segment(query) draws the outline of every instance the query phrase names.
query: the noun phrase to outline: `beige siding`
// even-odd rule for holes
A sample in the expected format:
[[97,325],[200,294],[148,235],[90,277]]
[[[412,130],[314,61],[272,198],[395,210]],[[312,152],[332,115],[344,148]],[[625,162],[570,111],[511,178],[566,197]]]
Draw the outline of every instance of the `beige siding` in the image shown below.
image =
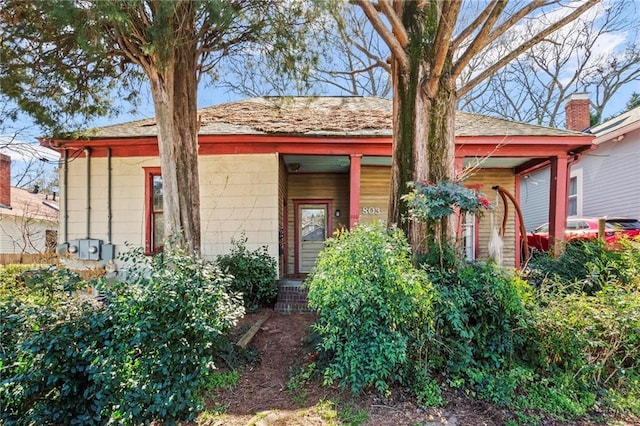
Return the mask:
[[[332,200],[332,211],[327,213],[331,216],[332,222],[331,234],[338,228],[348,227],[349,217],[349,176],[345,174],[288,174],[288,198],[287,202],[288,220],[287,240],[288,250],[288,255],[287,262],[289,275],[294,273],[295,253],[295,247],[294,240],[295,236],[294,223],[294,218],[295,212],[294,201],[302,199],[328,199]],[[335,209],[339,209],[341,213],[340,217],[334,217]]]
[[28,217],[28,211],[25,216],[0,215],[0,253],[6,254],[15,253],[28,253],[32,254],[39,253],[45,253],[46,249],[46,230],[57,230],[58,224],[55,222],[40,220]]
[[[261,155],[202,156],[199,163],[201,199],[202,239],[202,252],[208,259],[230,251],[232,238],[239,238],[244,231],[248,239],[248,248],[253,249],[267,244],[270,254],[277,258],[278,194],[278,162],[276,154]],[[125,249],[125,241],[134,246],[144,246],[144,167],[159,167],[159,159],[154,157],[112,158],[112,242],[118,251]],[[68,199],[68,239],[93,238],[107,242],[107,158],[91,158],[91,178],[90,232],[87,236],[87,213],[86,160],[78,158],[69,164]],[[64,238],[64,221],[61,217],[59,239]],[[64,192],[59,200],[64,203]]]
[[[387,219],[388,205],[388,198],[390,182],[390,167],[370,166],[363,166],[361,173],[360,222],[368,223],[375,219],[383,221]],[[496,205],[496,210],[493,211],[495,225],[500,229],[504,215],[504,206],[502,202],[496,203],[496,192],[490,188],[496,185],[500,185],[515,195],[515,178],[511,169],[481,169],[478,173],[470,177],[465,183],[470,184],[482,184],[481,190],[489,199],[491,203]],[[508,210],[508,220],[505,233],[503,251],[503,266],[515,267],[515,210],[510,203]],[[478,259],[488,259],[488,248],[491,232],[491,213],[487,212],[479,220]],[[362,214],[362,208],[371,207],[380,208],[380,214],[368,215]]]
[[[86,160],[79,158],[69,163],[69,180],[66,186],[68,197],[68,239],[96,238],[108,242],[108,224],[107,209],[108,203],[107,158],[91,158],[90,163],[90,204],[87,203],[87,177]],[[144,246],[144,167],[159,166],[159,159],[151,157],[137,157],[135,158],[112,158],[112,241],[118,249],[123,249],[125,241],[134,246]],[[64,239],[64,218],[60,217],[59,239]],[[61,186],[60,204],[65,205],[64,182]],[[90,207],[90,228],[87,234],[87,207]]]
[[263,155],[240,155],[208,156],[200,158],[200,177],[203,253],[209,257],[229,252],[231,248],[231,240],[240,238],[242,233],[246,233],[248,248],[253,249],[266,245],[271,256],[278,259],[278,154],[265,154]]
[[[479,240],[478,244],[479,252],[477,255],[479,259],[488,259],[488,247],[492,230],[491,221],[491,217],[493,213],[494,226],[500,231],[504,214],[504,204],[499,196],[496,201],[496,191],[492,190],[492,187],[498,185],[515,195],[515,178],[511,169],[481,169],[480,171],[467,179],[464,183],[471,184],[482,184],[480,190],[496,208],[490,212],[485,213],[479,220]],[[503,266],[510,267],[515,267],[515,211],[513,205],[509,203],[508,210],[508,218],[505,235],[502,237],[503,243]]]
[[382,222],[386,222],[388,214],[388,208],[390,188],[391,172],[391,168],[383,166],[363,166],[361,170],[360,209],[359,223],[370,223],[374,221]]

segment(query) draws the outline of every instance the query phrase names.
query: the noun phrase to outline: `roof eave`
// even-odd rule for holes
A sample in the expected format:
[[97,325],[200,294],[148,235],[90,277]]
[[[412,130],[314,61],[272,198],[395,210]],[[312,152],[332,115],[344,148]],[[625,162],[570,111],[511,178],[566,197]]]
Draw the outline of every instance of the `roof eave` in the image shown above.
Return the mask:
[[619,128],[611,132],[605,133],[600,136],[596,137],[593,142],[595,145],[599,145],[602,143],[609,141],[614,140],[630,132],[640,129],[640,120],[631,123],[625,126]]

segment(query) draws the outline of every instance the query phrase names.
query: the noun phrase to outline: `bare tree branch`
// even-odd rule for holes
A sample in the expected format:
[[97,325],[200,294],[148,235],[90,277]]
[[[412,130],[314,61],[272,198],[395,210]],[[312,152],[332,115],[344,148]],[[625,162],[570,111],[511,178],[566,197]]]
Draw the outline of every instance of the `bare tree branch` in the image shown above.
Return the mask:
[[507,4],[507,0],[499,0],[493,3],[494,7],[487,16],[486,20],[473,40],[464,53],[459,57],[454,66],[452,71],[452,75],[455,79],[468,64],[473,56],[489,44],[488,35]]
[[489,14],[493,11],[498,0],[492,0],[483,10],[469,26],[468,26],[452,41],[451,46],[452,49],[457,50],[461,45],[471,34],[475,32],[478,27],[484,22]]
[[557,30],[563,26],[573,21],[600,1],[601,0],[587,0],[587,1],[563,18],[557,21],[553,24],[547,27],[531,38],[524,42],[478,75],[465,84],[466,85],[458,89],[458,95],[462,96],[475,86],[490,76],[497,70],[503,67],[521,54],[526,51]]
[[404,48],[408,45],[408,36],[403,24],[400,19],[391,6],[388,2],[388,0],[380,0],[379,3],[380,8],[390,22],[393,32],[401,46]]
[[425,87],[426,92],[432,97],[438,86],[447,57],[450,51],[450,42],[455,26],[461,6],[461,1],[457,0],[453,0],[442,3],[442,10],[435,39],[439,45],[434,48],[435,56],[433,60],[432,70]]
[[409,59],[404,49],[404,47],[398,40],[394,34],[388,30],[380,18],[377,12],[369,0],[356,0],[376,31],[377,31],[388,46],[394,57],[398,62],[403,71],[406,72],[409,67]]

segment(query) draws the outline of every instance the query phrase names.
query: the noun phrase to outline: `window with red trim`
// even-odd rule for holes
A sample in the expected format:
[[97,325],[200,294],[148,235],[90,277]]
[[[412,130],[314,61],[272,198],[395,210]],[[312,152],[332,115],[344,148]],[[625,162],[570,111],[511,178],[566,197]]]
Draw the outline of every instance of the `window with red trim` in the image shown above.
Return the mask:
[[163,207],[163,184],[161,172],[159,167],[145,168],[145,248],[146,254],[152,254],[160,252],[163,248],[164,234]]

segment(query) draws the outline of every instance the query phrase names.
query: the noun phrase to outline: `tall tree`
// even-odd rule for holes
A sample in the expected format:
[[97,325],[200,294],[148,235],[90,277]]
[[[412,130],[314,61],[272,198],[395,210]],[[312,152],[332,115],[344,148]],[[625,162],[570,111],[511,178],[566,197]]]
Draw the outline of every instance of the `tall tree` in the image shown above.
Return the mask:
[[338,93],[342,95],[387,97],[391,95],[390,78],[390,66],[387,61],[390,52],[387,47],[370,27],[366,18],[358,8],[350,5],[344,8],[328,7],[318,10],[322,17],[322,37],[314,30],[301,35],[307,38],[305,44],[312,46],[318,54],[318,61],[313,63],[308,75],[283,75],[274,71],[268,52],[263,46],[245,50],[243,54],[228,58],[221,64],[225,71],[220,82],[232,92],[248,96],[282,96],[290,95],[307,96],[333,94]]
[[[391,50],[394,122],[392,177],[388,223],[403,225],[416,255],[422,254],[432,244],[450,240],[453,236],[453,230],[448,218],[425,224],[400,220],[408,213],[400,198],[408,191],[407,182],[414,181],[436,182],[454,179],[454,124],[457,99],[543,39],[574,20],[596,4],[598,0],[576,2],[557,0],[534,0],[527,2],[500,0],[488,0],[484,2],[456,0],[419,0],[408,2],[401,0],[381,0],[374,4],[371,0],[356,0],[372,25]],[[491,64],[468,79],[463,86],[456,87],[457,81],[472,59],[485,51],[487,47],[503,39],[510,40],[509,49],[503,56],[494,58]],[[535,34],[522,38],[513,30],[518,23],[534,19],[541,24]],[[462,19],[463,16],[473,18],[468,21]]]
[[197,152],[197,85],[204,74],[214,74],[221,58],[235,53],[247,43],[261,41],[282,59],[282,69],[296,66],[304,38],[295,36],[313,11],[306,3],[295,1],[284,3],[277,0],[52,0],[46,1],[0,0],[0,29],[3,42],[0,54],[0,92],[12,99],[40,123],[58,132],[89,117],[113,112],[112,93],[120,86],[131,97],[135,97],[137,84],[143,79],[149,82],[155,112],[163,180],[165,235],[177,235],[176,244],[188,247],[191,252],[200,250],[200,212]]
[[640,106],[640,93],[634,92],[633,92],[626,104],[626,110],[628,111],[635,108]]

